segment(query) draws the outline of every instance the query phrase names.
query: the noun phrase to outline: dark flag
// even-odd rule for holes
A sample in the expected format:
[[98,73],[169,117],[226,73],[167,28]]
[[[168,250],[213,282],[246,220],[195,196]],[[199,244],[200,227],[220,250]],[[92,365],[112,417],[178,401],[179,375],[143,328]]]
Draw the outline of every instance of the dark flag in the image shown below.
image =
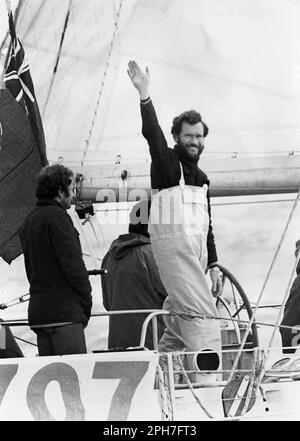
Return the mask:
[[18,235],[18,231],[25,217],[35,206],[35,198],[34,191],[37,175],[42,166],[48,163],[46,153],[44,135],[39,111],[35,97],[33,85],[28,66],[24,54],[24,50],[16,35],[12,15],[10,12],[9,23],[11,38],[11,43],[5,69],[4,81],[7,89],[0,89],[0,255],[8,264],[22,253]]
[[44,133],[40,113],[35,96],[33,83],[31,77],[28,63],[25,58],[25,54],[24,49],[16,34],[12,13],[10,11],[9,18],[9,29],[11,37],[11,42],[10,51],[4,77],[4,81],[7,88],[18,102],[22,105],[27,115],[31,125],[33,133],[36,139],[37,146],[41,157],[41,166],[47,165],[46,149]]

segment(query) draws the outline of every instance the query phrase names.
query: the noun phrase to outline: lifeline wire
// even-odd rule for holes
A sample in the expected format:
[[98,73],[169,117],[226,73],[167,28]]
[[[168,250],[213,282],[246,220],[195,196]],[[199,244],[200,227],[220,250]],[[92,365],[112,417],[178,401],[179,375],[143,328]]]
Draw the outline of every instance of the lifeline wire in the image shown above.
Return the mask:
[[242,353],[244,346],[248,336],[252,325],[255,319],[255,315],[263,295],[273,267],[276,260],[287,230],[298,202],[300,194],[300,190],[299,190],[291,211],[284,229],[278,245],[273,258],[269,269],[264,283],[260,294],[255,307],[251,318],[247,327],[242,341],[241,346],[235,360],[230,374],[228,380],[229,383],[232,379]]
[[191,382],[183,365],[182,361],[180,357],[178,357],[178,361],[181,369],[181,373],[182,373],[184,377],[191,392],[197,403],[209,418],[212,419],[214,418],[212,414],[208,411],[201,401],[200,399],[195,393]]
[[[287,299],[289,294],[291,285],[294,277],[294,273],[298,265],[300,258],[300,254],[299,252],[296,258],[286,290],[284,298],[281,306],[279,310],[276,322],[271,336],[270,341],[267,347],[265,360],[265,364],[270,354],[271,346],[275,337],[275,335],[276,331],[283,326],[279,324],[281,318],[281,314],[285,305]],[[264,365],[264,367],[261,372],[259,379],[259,383],[261,382],[266,370]],[[295,328],[294,326],[290,326],[290,329],[294,330]],[[299,190],[298,197],[299,197],[300,192]]]

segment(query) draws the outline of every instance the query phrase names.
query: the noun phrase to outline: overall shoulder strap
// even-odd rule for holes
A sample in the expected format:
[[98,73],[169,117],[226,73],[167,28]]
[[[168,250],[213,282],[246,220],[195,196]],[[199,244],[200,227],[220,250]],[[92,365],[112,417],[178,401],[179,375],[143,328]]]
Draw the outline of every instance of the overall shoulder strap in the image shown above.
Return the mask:
[[179,184],[181,188],[182,186],[182,189],[185,185],[185,182],[183,168],[181,162],[182,161],[179,161],[181,173]]

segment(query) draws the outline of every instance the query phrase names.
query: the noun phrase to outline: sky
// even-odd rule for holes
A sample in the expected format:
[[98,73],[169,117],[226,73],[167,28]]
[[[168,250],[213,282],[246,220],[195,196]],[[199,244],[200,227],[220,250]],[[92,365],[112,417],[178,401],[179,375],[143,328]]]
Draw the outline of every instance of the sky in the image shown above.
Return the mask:
[[[244,289],[250,301],[254,303],[260,295],[277,248],[283,238],[281,247],[265,288],[261,304],[281,304],[291,278],[294,261],[295,241],[300,238],[299,223],[300,207],[296,207],[292,219],[284,237],[282,238],[296,195],[285,195],[212,198],[212,219],[219,259],[219,263],[226,267],[237,279]],[[209,118],[213,120],[217,127],[216,134],[212,133],[211,149],[221,140],[224,140],[223,149],[227,151],[231,142],[239,142],[242,148],[248,149],[250,142],[267,142],[258,130],[262,122],[257,115],[257,132],[253,134],[247,125],[247,118],[252,117],[250,105],[240,109],[237,105],[237,89],[232,90],[230,95],[218,85],[215,79],[210,79],[211,90],[202,90],[204,106]],[[28,292],[28,284],[25,273],[23,257],[21,256],[10,265],[0,260],[0,301],[5,303]],[[105,119],[106,123],[105,127],[100,127],[100,132],[111,134],[115,125],[114,114],[121,120],[120,109],[133,91],[127,91],[128,85],[120,68],[115,70],[116,86],[110,103],[106,108],[111,112]],[[175,100],[184,103],[193,96],[193,92],[187,96],[178,89],[175,94],[170,89],[171,85],[167,84],[164,91],[154,76],[167,76],[167,71],[160,67],[157,58],[152,67],[154,84],[158,86],[154,96],[171,97],[170,107],[163,101],[160,109],[164,120],[169,120],[174,107],[179,107]],[[100,227],[100,247],[90,232],[86,233],[92,245],[92,251],[101,259],[113,239],[127,230],[127,224]],[[105,346],[107,320],[102,318],[92,319],[87,330],[89,350]],[[273,138],[267,141],[274,146],[274,140],[285,139],[283,133],[273,125],[275,109],[280,108],[278,98],[272,97],[268,108],[263,115],[264,122],[270,118]],[[232,108],[239,116],[242,129],[236,136],[227,132],[227,137],[222,135],[222,130],[227,130],[231,121],[229,113],[224,119],[226,108],[221,105],[228,101],[232,102]],[[7,309],[0,314],[3,319],[18,318],[26,318],[27,304],[25,303]],[[91,279],[93,287],[94,312],[103,311],[100,282],[99,278]],[[124,125],[124,135],[135,133],[140,129],[139,124],[131,122],[138,118],[137,109],[133,110],[133,104],[128,113],[128,128]],[[224,50],[220,62],[225,69],[230,61],[226,49],[232,44],[229,34],[224,41],[224,47],[212,47],[214,56],[220,50]],[[259,108],[261,96],[256,93],[251,94],[252,88],[247,84],[247,91],[240,92],[240,101],[255,103]],[[258,316],[261,321],[274,323],[279,309],[260,310]],[[207,8],[207,27],[217,18],[216,34],[222,30],[222,14],[217,15]],[[5,1],[0,0],[0,41],[6,26]],[[230,66],[237,77],[245,73],[245,54],[240,50],[241,65]],[[130,25],[123,27],[125,46],[132,46],[134,42],[130,36]],[[170,84],[180,83],[183,79],[183,72],[177,69],[170,79]],[[265,79],[270,90],[263,90],[267,95],[275,83],[278,73],[275,68],[273,78]],[[260,327],[265,344],[270,337],[270,328]],[[194,16],[189,16],[191,23],[188,30],[193,34],[197,26]],[[141,9],[133,10],[132,17],[136,17],[136,22],[140,24]],[[31,333],[15,329],[17,335],[32,339]],[[204,40],[209,48],[211,43],[210,36],[203,27]],[[29,354],[36,349],[25,344],[22,349]],[[48,133],[57,123],[50,117]],[[257,36],[253,36],[253,40],[243,41],[250,46],[255,44]],[[94,264],[92,259],[85,257],[89,270]],[[108,141],[104,156],[110,152],[112,144]],[[294,128],[290,133],[294,134],[298,143],[299,131]],[[260,61],[264,65],[264,54],[257,50]],[[212,99],[218,104],[208,107],[205,103]],[[83,240],[84,253],[89,253],[87,242]],[[58,85],[58,93],[64,93],[59,87],[65,87],[63,83]],[[283,102],[288,111],[288,101],[284,97]],[[280,340],[277,333],[275,344],[279,346]],[[96,209],[101,211],[104,207],[97,204]],[[73,74],[70,67],[67,77]],[[259,69],[255,70],[255,75],[259,76]],[[195,76],[192,70],[189,79]],[[121,67],[126,63],[122,58]],[[297,114],[294,110],[293,114],[296,120]],[[236,21],[236,27],[242,26]],[[121,96],[122,105],[118,105]],[[263,22],[259,22],[259,26],[263,26]],[[32,59],[30,65],[35,65]],[[100,220],[100,211],[97,215]],[[282,38],[287,38],[285,33]],[[179,54],[184,57],[184,53]]]

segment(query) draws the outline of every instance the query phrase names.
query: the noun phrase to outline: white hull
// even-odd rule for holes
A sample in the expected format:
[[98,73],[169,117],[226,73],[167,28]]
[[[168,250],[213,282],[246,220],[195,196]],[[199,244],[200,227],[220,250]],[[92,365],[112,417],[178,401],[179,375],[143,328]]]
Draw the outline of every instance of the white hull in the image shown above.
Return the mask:
[[[291,372],[290,378],[285,371],[267,371],[261,384],[252,395],[256,399],[253,405],[246,413],[241,412],[225,417],[223,409],[222,393],[226,383],[222,378],[222,373],[200,374],[197,385],[174,384],[167,367],[163,369],[163,375],[158,376],[160,370],[159,355],[156,351],[138,351],[104,352],[91,354],[45,357],[4,359],[0,359],[0,382],[2,393],[0,409],[0,420],[7,421],[40,420],[45,421],[65,420],[78,421],[166,421],[273,420],[300,420],[300,382],[292,380],[296,372]],[[241,401],[238,392],[231,403],[237,410]]]

